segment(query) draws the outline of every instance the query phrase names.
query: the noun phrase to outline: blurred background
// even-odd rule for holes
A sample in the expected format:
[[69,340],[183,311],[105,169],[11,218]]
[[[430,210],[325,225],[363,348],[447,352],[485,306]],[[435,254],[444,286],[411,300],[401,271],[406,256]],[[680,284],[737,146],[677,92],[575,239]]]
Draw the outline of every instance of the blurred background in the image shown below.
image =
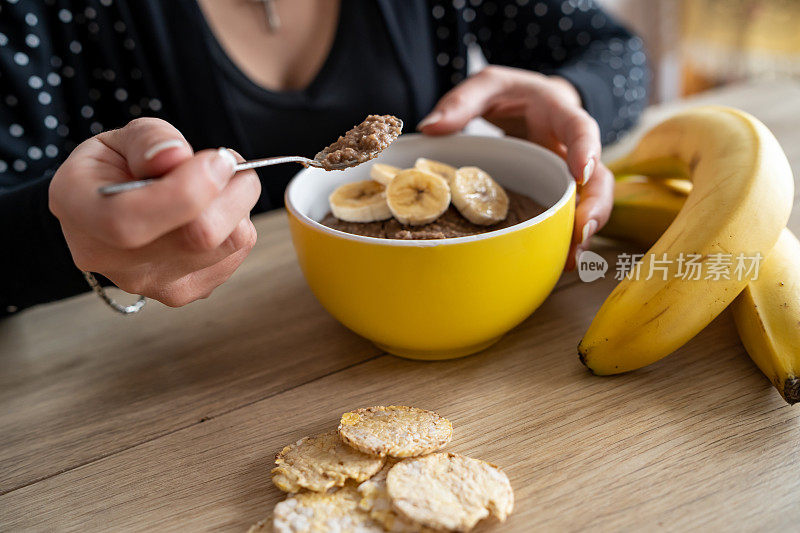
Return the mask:
[[786,77],[800,79],[800,0],[599,0],[600,4],[637,31],[644,40],[649,52],[653,73],[652,104],[694,94],[716,87],[745,80],[772,80]]

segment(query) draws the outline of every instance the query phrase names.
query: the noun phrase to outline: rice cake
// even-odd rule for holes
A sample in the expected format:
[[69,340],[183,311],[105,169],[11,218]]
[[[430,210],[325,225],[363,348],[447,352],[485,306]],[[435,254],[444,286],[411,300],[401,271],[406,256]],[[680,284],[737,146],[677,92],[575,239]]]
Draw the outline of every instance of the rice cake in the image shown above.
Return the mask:
[[277,466],[272,470],[273,482],[280,489],[287,492],[295,492],[304,489],[320,492],[325,491],[333,487],[342,487],[349,478],[359,482],[366,480],[379,471],[385,463],[385,459],[365,454],[343,443],[336,430],[319,435],[304,438],[284,448],[276,457],[275,463]]
[[452,437],[452,425],[449,420],[432,411],[407,406],[376,406],[352,411],[342,415],[339,427],[339,433],[343,441],[354,448],[371,455],[401,458],[413,457],[437,451],[446,445]]
[[359,508],[359,493],[349,485],[331,492],[305,492],[290,496],[276,505],[273,514],[273,529],[277,533],[381,533],[384,529],[371,519],[368,513]]
[[497,467],[483,461],[447,452],[443,452],[402,461],[389,470],[386,481],[388,493],[397,512],[411,520],[432,528],[459,531],[468,531],[480,520],[491,514],[503,522],[513,509],[514,500],[513,491],[505,473]]
[[371,478],[358,486],[358,491],[361,495],[360,508],[369,513],[371,518],[384,527],[386,531],[393,533],[430,533],[434,531],[397,513],[394,509],[386,487],[386,479],[388,471],[394,466],[395,462],[388,462],[381,471]]

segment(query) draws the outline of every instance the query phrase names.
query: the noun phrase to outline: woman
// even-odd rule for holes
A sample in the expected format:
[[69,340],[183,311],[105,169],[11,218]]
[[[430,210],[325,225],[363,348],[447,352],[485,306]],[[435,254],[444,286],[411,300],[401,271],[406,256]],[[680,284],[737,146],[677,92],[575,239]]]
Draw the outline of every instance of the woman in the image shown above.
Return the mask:
[[[296,168],[286,166],[232,174],[233,158],[218,146],[234,147],[244,158],[314,153],[370,113],[393,114],[428,135],[457,133],[471,118],[483,116],[506,131],[561,153],[581,187],[570,265],[591,236],[606,222],[611,205],[612,177],[599,161],[601,142],[613,141],[634,122],[645,104],[647,73],[640,40],[608,17],[590,0],[541,1],[435,0],[0,0],[0,248],[4,253],[0,291],[0,314],[88,290],[80,270],[97,272],[121,288],[176,307],[207,296],[239,267],[257,238],[249,214],[282,206],[282,191]],[[163,177],[153,186],[112,197],[98,196],[98,186],[147,176]],[[466,51],[478,45],[494,66],[466,79]]]

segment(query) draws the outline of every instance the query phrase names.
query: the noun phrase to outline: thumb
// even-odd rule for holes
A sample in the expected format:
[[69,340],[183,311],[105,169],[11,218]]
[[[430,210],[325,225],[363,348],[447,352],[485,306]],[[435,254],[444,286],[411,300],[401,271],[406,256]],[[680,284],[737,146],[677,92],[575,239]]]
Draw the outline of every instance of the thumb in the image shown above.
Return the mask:
[[160,119],[147,117],[134,120],[122,128],[102,133],[98,136],[99,140],[125,158],[129,170],[134,178],[153,177],[163,175],[192,157],[193,151],[189,144],[178,130],[168,122]]
[[417,126],[418,131],[431,135],[441,135],[453,133],[460,131],[474,118],[482,116],[490,107],[493,101],[503,90],[502,78],[488,73],[488,68],[472,76],[449,91],[442,97],[431,112]]

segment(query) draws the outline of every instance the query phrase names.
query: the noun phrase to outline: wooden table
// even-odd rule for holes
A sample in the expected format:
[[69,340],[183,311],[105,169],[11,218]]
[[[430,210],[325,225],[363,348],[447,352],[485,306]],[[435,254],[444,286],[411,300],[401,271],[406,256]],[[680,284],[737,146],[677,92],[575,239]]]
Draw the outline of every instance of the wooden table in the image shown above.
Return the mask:
[[[125,319],[110,312],[91,294],[33,309],[0,323],[0,530],[78,531],[162,530],[240,530],[266,516],[283,495],[272,486],[268,474],[275,451],[300,437],[333,428],[341,412],[360,406],[397,403],[436,409],[454,421],[455,435],[451,449],[491,461],[505,468],[517,493],[516,510],[502,531],[664,529],[797,530],[800,519],[800,407],[789,408],[746,356],[727,312],[677,353],[639,372],[610,378],[593,377],[578,363],[575,346],[614,283],[612,278],[585,284],[566,274],[544,306],[495,346],[479,355],[447,362],[423,363],[391,357],[339,325],[313,298],[296,264],[283,212],[258,217],[259,245],[233,278],[209,299],[176,311],[151,302],[140,316]],[[800,84],[785,83],[730,88],[696,100],[739,106],[759,116],[776,134],[800,176]],[[674,110],[672,106],[648,111],[648,124]],[[800,231],[800,209],[795,209],[790,226]]]

